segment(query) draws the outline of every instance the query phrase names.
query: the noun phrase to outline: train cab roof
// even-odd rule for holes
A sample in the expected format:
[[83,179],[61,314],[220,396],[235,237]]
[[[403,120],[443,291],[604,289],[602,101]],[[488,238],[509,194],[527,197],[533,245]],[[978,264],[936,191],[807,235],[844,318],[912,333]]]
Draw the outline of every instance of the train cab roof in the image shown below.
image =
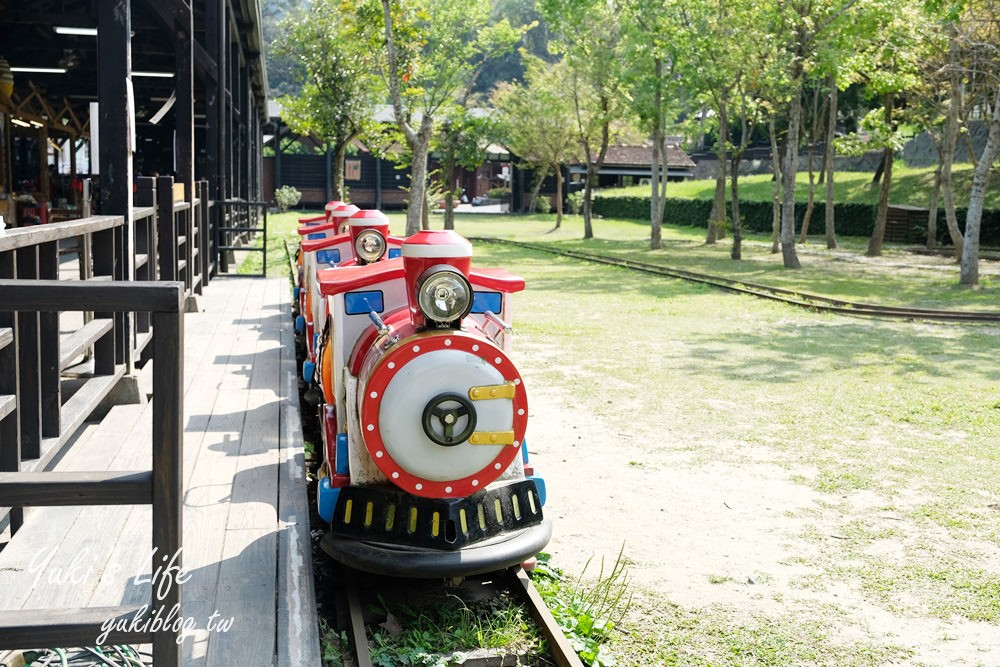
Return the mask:
[[350,243],[350,233],[343,233],[323,238],[309,239],[303,240],[301,244],[301,252],[312,252],[342,243]]
[[371,264],[360,266],[342,267],[320,270],[317,275],[320,291],[323,296],[332,296],[346,292],[361,289],[379,283],[397,279],[403,279],[405,272],[402,262],[376,262]]
[[331,230],[335,231],[339,223],[329,222],[317,225],[302,225],[297,228],[297,231],[300,236],[307,236],[311,234],[326,232]]

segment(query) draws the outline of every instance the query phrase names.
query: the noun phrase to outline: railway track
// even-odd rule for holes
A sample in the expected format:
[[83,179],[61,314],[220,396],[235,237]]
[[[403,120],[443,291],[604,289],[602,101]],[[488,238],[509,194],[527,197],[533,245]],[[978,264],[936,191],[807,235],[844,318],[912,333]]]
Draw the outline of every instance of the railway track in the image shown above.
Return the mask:
[[694,272],[628,259],[610,257],[576,250],[559,249],[544,245],[490,237],[471,237],[472,241],[516,246],[575,259],[621,267],[627,269],[709,285],[724,290],[772,300],[809,309],[815,311],[884,319],[907,320],[919,320],[961,323],[1000,323],[1000,312],[981,312],[886,306],[841,300],[803,292]]
[[[384,626],[392,622],[380,617],[372,621],[370,610],[375,606],[388,605],[387,598],[405,601],[407,605],[441,604],[448,598],[507,595],[521,604],[534,622],[540,638],[544,640],[548,652],[535,656],[471,648],[463,653],[459,662],[467,667],[499,667],[509,665],[553,665],[557,667],[583,667],[583,664],[555,621],[530,579],[519,565],[503,571],[467,578],[450,589],[442,586],[440,581],[390,579],[341,568],[339,578],[342,587],[338,599],[340,626],[348,628],[356,667],[372,667],[374,663],[369,643],[368,629],[381,620]],[[441,664],[451,664],[445,655]]]

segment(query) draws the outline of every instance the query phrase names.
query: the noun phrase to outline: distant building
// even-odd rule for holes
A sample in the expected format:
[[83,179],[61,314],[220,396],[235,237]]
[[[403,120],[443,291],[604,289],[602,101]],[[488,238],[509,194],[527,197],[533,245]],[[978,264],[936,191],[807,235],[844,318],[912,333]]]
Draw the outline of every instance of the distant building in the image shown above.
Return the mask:
[[[619,145],[608,148],[603,166],[598,173],[596,188],[610,188],[649,183],[652,176],[652,147],[648,145]],[[693,177],[696,164],[686,152],[676,145],[667,145],[667,179],[673,181],[685,180]],[[527,210],[534,176],[531,170],[518,170],[513,196],[516,211],[523,212]],[[585,164],[575,162],[564,166],[564,197],[574,191],[582,189],[587,169]],[[556,193],[556,180],[553,174],[544,180],[539,194],[553,199]]]

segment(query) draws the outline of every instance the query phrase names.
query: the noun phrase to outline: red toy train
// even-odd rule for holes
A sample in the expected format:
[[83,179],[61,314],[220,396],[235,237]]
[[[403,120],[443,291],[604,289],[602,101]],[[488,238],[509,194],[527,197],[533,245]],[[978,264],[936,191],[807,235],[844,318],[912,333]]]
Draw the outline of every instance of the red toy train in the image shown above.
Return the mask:
[[[350,214],[352,255],[334,264],[302,257],[323,249],[303,237],[299,291],[301,314],[297,324],[311,353],[304,367],[304,378],[318,389],[324,460],[320,469],[317,496],[319,514],[331,527],[320,544],[334,559],[357,569],[382,574],[416,577],[458,577],[497,570],[526,560],[542,549],[551,537],[551,523],[542,515],[546,485],[529,464],[525,439],[529,408],[523,381],[511,357],[511,297],[524,288],[524,280],[501,269],[476,269],[471,266],[472,245],[453,231],[423,231],[403,240],[390,237],[383,215],[364,211]],[[398,256],[389,257],[391,247],[399,248]],[[364,255],[364,248],[383,250]]]

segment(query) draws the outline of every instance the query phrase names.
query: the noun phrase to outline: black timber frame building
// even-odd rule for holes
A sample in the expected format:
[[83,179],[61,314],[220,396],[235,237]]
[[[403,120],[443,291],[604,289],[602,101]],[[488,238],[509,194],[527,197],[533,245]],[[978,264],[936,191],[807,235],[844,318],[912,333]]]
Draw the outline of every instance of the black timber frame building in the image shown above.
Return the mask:
[[[14,81],[12,94],[0,93],[0,210],[13,223],[16,213],[12,199],[15,194],[35,194],[37,199],[48,200],[53,175],[46,167],[50,147],[64,149],[67,141],[73,157],[92,138],[97,155],[95,213],[130,216],[135,177],[171,174],[184,188],[184,200],[193,201],[195,180],[207,180],[211,200],[260,200],[261,194],[262,129],[266,119],[267,90],[258,0],[0,0],[0,57],[8,61]],[[76,158],[68,166],[69,179],[91,175],[78,171]],[[98,109],[96,124],[91,110]]]

